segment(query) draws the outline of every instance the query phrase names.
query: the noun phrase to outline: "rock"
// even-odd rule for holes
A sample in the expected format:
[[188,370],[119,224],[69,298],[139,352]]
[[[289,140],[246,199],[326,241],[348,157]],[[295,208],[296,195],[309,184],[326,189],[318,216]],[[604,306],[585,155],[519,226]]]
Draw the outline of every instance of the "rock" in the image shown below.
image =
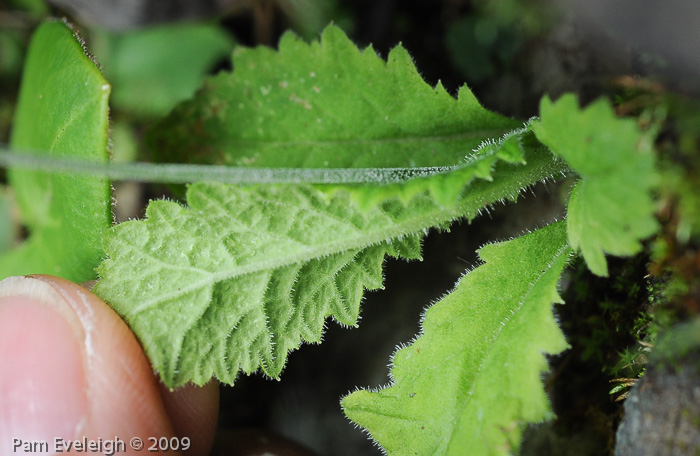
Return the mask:
[[697,456],[700,452],[700,371],[697,367],[697,359],[687,359],[675,368],[650,368],[631,390],[624,406],[625,416],[617,431],[617,440],[614,456]]

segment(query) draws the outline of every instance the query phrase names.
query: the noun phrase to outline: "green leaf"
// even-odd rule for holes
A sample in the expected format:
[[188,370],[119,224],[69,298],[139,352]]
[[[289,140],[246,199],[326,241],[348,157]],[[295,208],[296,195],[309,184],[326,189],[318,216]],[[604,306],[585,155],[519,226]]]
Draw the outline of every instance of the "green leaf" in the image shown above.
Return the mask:
[[552,303],[561,302],[557,292],[557,283],[570,253],[562,221],[508,242],[484,246],[479,252],[484,264],[463,277],[453,292],[428,309],[423,320],[421,336],[410,345],[401,349],[393,356],[392,385],[376,391],[360,390],[345,397],[341,403],[348,418],[369,431],[373,439],[392,455],[507,455],[517,452],[523,427],[527,422],[539,422],[550,417],[551,413],[540,376],[548,368],[544,353],[557,354],[568,346],[552,315]]
[[[87,56],[82,43],[63,21],[46,21],[37,30],[30,45],[12,131],[11,146],[16,150],[55,157],[70,157],[95,161],[107,161],[108,99],[110,88],[93,61]],[[32,273],[53,274],[78,282],[95,278],[94,269],[102,258],[101,235],[111,222],[110,187],[106,179],[26,171],[16,168],[9,171],[8,175],[24,221],[31,232],[29,239],[17,249],[0,258],[0,277]]]
[[226,383],[233,383],[240,369],[248,374],[261,367],[268,376],[277,377],[283,368],[289,350],[296,349],[302,341],[319,342],[328,315],[344,325],[356,325],[363,290],[382,287],[381,267],[385,255],[418,258],[421,237],[430,227],[440,227],[459,217],[473,218],[482,208],[562,169],[547,151],[528,150],[526,166],[500,162],[495,166],[493,181],[475,180],[456,205],[445,208],[425,193],[414,197],[407,206],[395,198],[362,212],[343,192],[330,195],[310,186],[265,186],[245,188],[221,184],[196,183],[189,188],[187,209],[173,202],[155,201],[147,209],[147,220],[122,223],[106,233],[104,245],[108,257],[99,268],[101,279],[93,290],[120,313],[137,335],[165,384],[173,388],[190,381],[203,385],[213,376]]
[[93,37],[95,41],[94,52],[101,63],[106,77],[115,85],[112,100],[113,107],[145,116],[159,116],[167,114],[176,104],[190,97],[201,84],[205,76],[218,61],[228,56],[233,46],[233,41],[219,26],[203,24],[177,24],[153,27],[140,30],[120,33],[98,32]]
[[[466,87],[460,90],[457,99],[449,95],[441,85],[432,88],[422,80],[406,50],[399,45],[391,51],[386,62],[370,47],[361,52],[335,25],[325,29],[319,42],[306,43],[291,33],[284,34],[276,51],[262,47],[253,49],[239,48],[234,52],[234,72],[221,74],[208,80],[194,99],[177,107],[174,112],[151,132],[149,139],[157,160],[277,168],[352,168],[458,166],[481,160],[480,175],[486,176],[497,159],[521,162],[519,134],[511,142],[517,153],[485,150],[473,157],[474,153],[485,141],[498,138],[523,125],[485,110]],[[453,204],[468,179],[461,176],[456,181],[437,179],[416,180],[412,185],[391,186],[354,193],[365,208],[389,196],[401,195],[405,201],[428,188],[443,205]]]
[[550,148],[552,152],[564,158],[581,177],[573,190],[569,201],[567,218],[569,242],[574,249],[580,249],[591,271],[602,276],[608,276],[605,252],[617,256],[633,255],[641,250],[640,241],[656,232],[659,226],[654,217],[654,204],[650,193],[658,181],[650,137],[641,132],[633,119],[622,119],[616,117],[608,101],[601,99],[581,110],[574,95],[565,95],[553,104],[548,98],[543,98],[540,109],[541,121],[533,122],[532,127],[538,139]]

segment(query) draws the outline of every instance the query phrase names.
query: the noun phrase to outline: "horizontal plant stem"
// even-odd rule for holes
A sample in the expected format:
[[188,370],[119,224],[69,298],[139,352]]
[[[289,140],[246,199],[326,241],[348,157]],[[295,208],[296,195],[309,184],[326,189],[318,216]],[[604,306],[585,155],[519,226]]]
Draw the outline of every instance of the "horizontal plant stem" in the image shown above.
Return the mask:
[[0,167],[9,167],[56,173],[86,175],[122,181],[181,184],[202,181],[220,182],[231,184],[255,184],[294,183],[327,184],[397,183],[413,179],[445,173],[454,170],[458,166],[446,167],[377,168],[268,168],[234,167],[215,165],[181,164],[158,164],[142,162],[102,163],[71,158],[55,157],[30,153],[22,153],[0,146]]

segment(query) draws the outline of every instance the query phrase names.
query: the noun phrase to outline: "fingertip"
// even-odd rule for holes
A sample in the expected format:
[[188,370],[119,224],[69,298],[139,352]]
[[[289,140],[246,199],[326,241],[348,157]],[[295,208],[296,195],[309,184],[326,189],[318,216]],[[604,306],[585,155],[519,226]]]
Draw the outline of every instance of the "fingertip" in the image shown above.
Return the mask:
[[0,283],[0,359],[3,365],[0,371],[0,444],[3,448],[2,454],[10,454],[6,444],[30,441],[51,441],[55,438],[72,439],[87,418],[88,408],[85,355],[82,344],[85,334],[77,317],[64,306],[54,304],[62,299],[53,290],[34,281],[27,281],[22,278],[11,278]]
[[[84,393],[85,403],[72,436],[67,438],[84,437],[91,439],[112,439],[118,437],[128,443],[131,438],[139,437],[146,441],[150,437],[169,437],[174,435],[153,371],[137,340],[117,314],[96,296],[85,289],[64,279],[48,276],[11,277],[0,283],[0,296],[4,297],[4,307],[29,309],[29,314],[21,317],[29,327],[14,336],[19,339],[7,350],[11,357],[29,357],[34,365],[44,366],[44,370],[26,374],[20,378],[17,369],[2,369],[5,380],[0,380],[0,393],[7,397],[17,393],[17,385],[22,382],[32,381],[52,390],[48,392],[54,396],[53,404],[60,411],[51,416],[43,415],[46,420],[61,421],[61,410],[72,410],[79,395],[64,393],[77,384]],[[61,363],[67,359],[66,350],[72,350],[77,354],[72,369],[75,378],[61,378],[59,368],[54,376],[46,376],[46,363],[56,362]],[[53,326],[63,327],[63,337],[73,338],[74,344],[55,344],[55,336],[46,332],[44,327],[35,323],[47,317],[64,322]],[[24,402],[24,409],[30,409],[34,402],[44,404],[48,398],[25,392],[19,400]],[[43,342],[28,347],[27,343],[32,337]],[[50,441],[59,436],[45,435]]]

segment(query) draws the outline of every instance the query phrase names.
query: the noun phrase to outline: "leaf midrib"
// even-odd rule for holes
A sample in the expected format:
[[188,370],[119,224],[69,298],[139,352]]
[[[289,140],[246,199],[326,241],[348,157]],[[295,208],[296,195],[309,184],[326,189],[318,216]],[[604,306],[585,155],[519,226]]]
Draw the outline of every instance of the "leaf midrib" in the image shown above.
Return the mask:
[[[552,267],[569,248],[568,242],[565,242],[563,246],[554,254],[549,262],[547,262],[547,267],[544,272],[537,275],[535,280],[526,288],[526,291],[516,307],[512,309],[511,315],[506,317],[505,322],[500,323],[495,336],[490,344],[491,349],[482,357],[470,388],[461,406],[461,411],[454,426],[452,426],[446,449],[449,449],[454,441],[455,433],[459,427],[459,423],[464,415],[464,410],[468,409],[470,403],[474,396],[473,393],[477,384],[479,383],[481,374],[484,367],[488,362],[497,347],[497,342],[502,335],[508,324],[519,312],[532,293],[538,286],[544,277],[550,273]],[[482,421],[477,424],[481,427]]]

